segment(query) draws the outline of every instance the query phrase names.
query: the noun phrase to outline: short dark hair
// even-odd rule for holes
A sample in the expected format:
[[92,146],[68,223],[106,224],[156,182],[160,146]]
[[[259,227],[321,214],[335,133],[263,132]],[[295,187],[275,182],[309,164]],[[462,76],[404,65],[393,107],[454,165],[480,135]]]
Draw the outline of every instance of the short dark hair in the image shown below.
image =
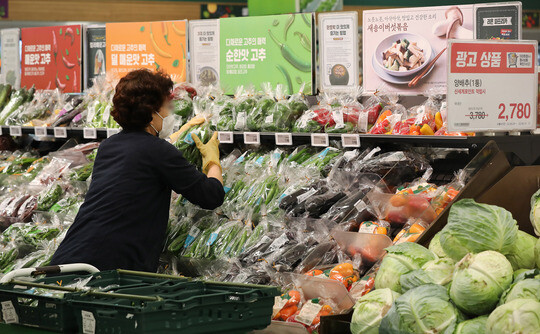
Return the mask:
[[111,114],[115,120],[123,129],[130,130],[144,130],[152,120],[152,114],[159,111],[166,99],[170,96],[173,86],[173,82],[168,75],[160,71],[154,72],[147,69],[140,69],[130,72],[120,80],[116,87],[115,94],[113,98],[113,107]]

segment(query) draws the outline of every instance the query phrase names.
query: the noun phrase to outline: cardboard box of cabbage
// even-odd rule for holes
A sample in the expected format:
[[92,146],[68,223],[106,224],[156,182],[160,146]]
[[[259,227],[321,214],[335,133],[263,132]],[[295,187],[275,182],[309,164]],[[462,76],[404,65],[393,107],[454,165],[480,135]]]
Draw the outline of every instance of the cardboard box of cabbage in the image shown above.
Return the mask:
[[[334,332],[348,328],[353,333],[538,333],[540,326],[540,242],[537,236],[540,232],[540,166],[524,166],[511,168],[504,164],[499,164],[498,181],[481,193],[470,190],[470,197],[456,201],[416,243],[405,243],[389,247],[375,279],[375,289],[360,298],[351,313],[322,319],[321,332]],[[478,173],[477,179],[485,177]],[[468,196],[464,190],[462,198]]]

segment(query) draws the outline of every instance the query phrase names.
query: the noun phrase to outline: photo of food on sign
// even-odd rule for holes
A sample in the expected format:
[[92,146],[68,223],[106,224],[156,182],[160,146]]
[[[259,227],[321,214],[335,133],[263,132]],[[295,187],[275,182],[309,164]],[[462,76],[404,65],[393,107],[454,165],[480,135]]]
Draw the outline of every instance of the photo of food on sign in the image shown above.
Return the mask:
[[365,89],[370,92],[382,89],[386,91],[410,95],[420,94],[426,90],[446,87],[447,55],[446,44],[449,39],[473,39],[473,6],[468,4],[463,6],[447,6],[409,9],[373,10],[364,11],[363,22],[363,77]]

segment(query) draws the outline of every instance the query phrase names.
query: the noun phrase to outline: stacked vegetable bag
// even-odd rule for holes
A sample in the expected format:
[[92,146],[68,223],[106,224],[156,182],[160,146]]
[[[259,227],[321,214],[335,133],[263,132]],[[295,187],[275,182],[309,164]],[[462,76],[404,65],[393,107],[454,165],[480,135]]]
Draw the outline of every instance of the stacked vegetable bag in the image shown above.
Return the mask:
[[[387,248],[388,254],[384,257],[375,279],[375,290],[361,297],[356,303],[351,324],[351,332],[356,333],[537,333],[540,327],[540,241],[535,237],[519,230],[516,222],[512,217],[511,213],[500,207],[478,203],[470,199],[463,199],[451,207],[447,225],[434,237],[427,249],[417,244],[407,242]],[[532,198],[531,221],[538,225],[536,215],[537,192]]]

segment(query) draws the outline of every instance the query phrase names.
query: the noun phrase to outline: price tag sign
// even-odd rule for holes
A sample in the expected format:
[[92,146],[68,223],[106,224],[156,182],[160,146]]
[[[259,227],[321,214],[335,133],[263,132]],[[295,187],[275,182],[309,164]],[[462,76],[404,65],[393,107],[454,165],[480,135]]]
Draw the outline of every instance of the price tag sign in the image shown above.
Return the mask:
[[347,147],[353,147],[357,148],[361,146],[360,143],[360,138],[358,134],[342,134],[341,137],[342,141],[342,145],[344,148]]
[[233,132],[220,132],[222,131],[218,132],[218,140],[222,143],[226,144],[230,144],[234,143],[234,137]]
[[21,126],[11,126],[9,127],[10,135],[13,136],[22,136],[22,130]]
[[120,132],[120,129],[113,129],[109,128],[108,130],[107,128],[107,138],[108,138]]
[[83,137],[86,139],[97,139],[97,130],[94,128],[84,128],[83,131]]
[[275,137],[276,145],[290,146],[293,145],[292,134],[290,133],[275,133]]
[[311,145],[314,146],[325,147],[329,146],[329,139],[328,134],[311,134]]
[[244,143],[246,144],[250,144],[259,145],[260,143],[260,133],[256,132],[245,132],[244,135]]
[[35,136],[40,136],[40,137],[48,135],[47,134],[47,128],[45,127],[34,127],[34,132]]
[[67,129],[63,127],[55,127],[54,130],[54,137],[57,138],[67,138]]
[[497,131],[501,132],[531,130],[536,129],[538,82],[538,74],[536,64],[538,45],[538,41],[478,41],[449,41],[448,46],[449,61],[448,66],[448,90],[447,94],[448,106],[448,130],[452,132],[491,131]]

